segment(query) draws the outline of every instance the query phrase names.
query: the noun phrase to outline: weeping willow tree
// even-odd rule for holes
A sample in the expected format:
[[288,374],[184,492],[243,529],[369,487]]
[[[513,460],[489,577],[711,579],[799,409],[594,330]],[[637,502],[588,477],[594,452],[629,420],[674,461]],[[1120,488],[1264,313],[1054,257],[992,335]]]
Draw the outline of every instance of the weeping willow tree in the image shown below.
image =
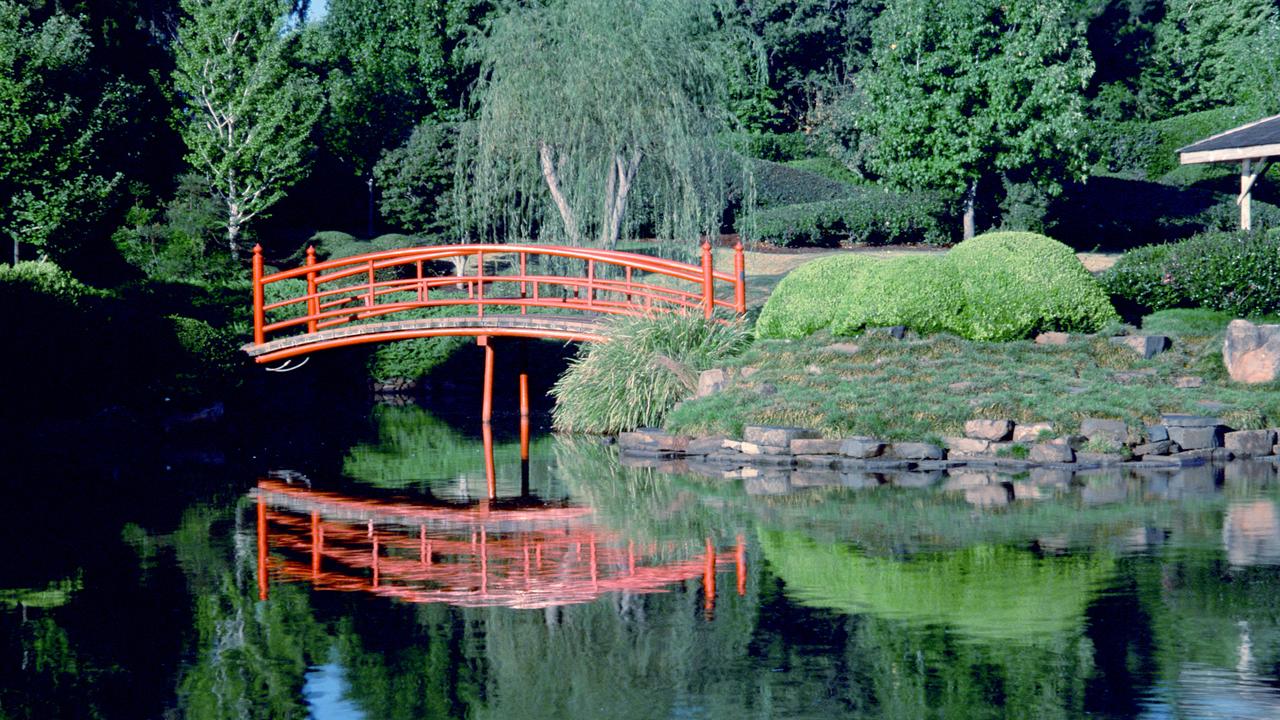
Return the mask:
[[456,188],[462,239],[490,241],[529,240],[613,248],[621,237],[644,232],[665,240],[686,241],[717,231],[725,203],[725,179],[736,164],[714,142],[728,127],[726,65],[740,34],[723,23],[718,3],[695,0],[558,0],[518,4],[495,20],[486,36],[477,42],[482,71],[471,98],[474,120],[461,131]]

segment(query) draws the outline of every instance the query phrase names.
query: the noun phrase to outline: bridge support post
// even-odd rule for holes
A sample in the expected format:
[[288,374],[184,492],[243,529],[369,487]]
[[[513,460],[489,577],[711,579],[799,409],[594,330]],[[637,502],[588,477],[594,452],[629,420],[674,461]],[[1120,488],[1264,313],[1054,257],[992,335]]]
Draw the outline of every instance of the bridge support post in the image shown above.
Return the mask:
[[488,336],[477,336],[477,344],[485,349],[484,364],[483,393],[482,408],[482,422],[487,424],[491,421],[492,413],[494,362],[494,351],[492,345],[492,339]]
[[269,600],[268,549],[269,545],[266,508],[265,498],[259,495],[256,506],[257,518],[257,576],[259,595],[259,600],[264,601]]

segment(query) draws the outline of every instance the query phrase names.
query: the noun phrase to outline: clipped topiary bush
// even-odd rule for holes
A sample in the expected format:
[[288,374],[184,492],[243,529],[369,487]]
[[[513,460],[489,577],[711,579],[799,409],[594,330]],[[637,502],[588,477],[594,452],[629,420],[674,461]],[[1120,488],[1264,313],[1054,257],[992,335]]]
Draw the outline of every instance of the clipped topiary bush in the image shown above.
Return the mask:
[[831,332],[840,335],[856,334],[867,328],[903,325],[922,333],[950,332],[958,333],[965,303],[960,279],[946,256],[922,256],[901,257],[877,261],[867,267],[858,277],[859,282],[839,298],[839,307],[831,324]]
[[32,293],[73,305],[82,299],[89,297],[104,297],[106,293],[86,285],[51,261],[24,261],[11,265],[0,265],[0,288],[4,288],[6,294]]
[[1205,233],[1178,243],[1140,248],[1125,254],[1101,279],[1106,290],[1120,300],[1135,305],[1141,310],[1160,310],[1179,307],[1199,307],[1228,311],[1241,316],[1251,316],[1280,312],[1280,229],[1264,232],[1217,232]]
[[855,197],[817,202],[802,203],[763,209],[739,220],[738,231],[750,239],[784,247],[813,246],[833,247],[857,243],[876,245],[899,243],[947,244],[952,241],[950,213],[946,202],[936,195],[925,193],[897,193],[878,188],[859,190]]
[[960,279],[966,300],[960,330],[963,336],[976,340],[1013,340],[1027,337],[1038,331],[1094,332],[1119,318],[1102,288],[1083,266],[1069,247],[1043,235],[1025,232],[995,232],[976,237],[952,248],[947,254]]
[[763,337],[800,338],[831,326],[845,297],[855,294],[864,284],[863,278],[879,260],[855,255],[837,255],[806,263],[788,274],[776,287],[761,312],[756,324],[756,333]]
[[836,334],[853,334],[867,327],[904,325],[922,333],[950,331],[973,340],[1009,340],[1023,338],[1043,329],[1093,333],[1118,318],[1105,293],[1067,246],[1039,234],[999,231],[957,245],[944,256],[923,256],[881,260],[853,255],[832,256],[803,265],[782,280],[766,304],[757,323],[757,333],[765,337],[802,337],[828,327]]
[[695,391],[699,372],[708,369],[741,352],[750,343],[750,336],[742,323],[725,324],[707,321],[695,314],[663,314],[642,318],[621,318],[613,322],[609,331],[609,342],[586,345],[550,392],[557,399],[552,419],[557,429],[570,432],[613,433],[645,426],[658,426],[671,408]]

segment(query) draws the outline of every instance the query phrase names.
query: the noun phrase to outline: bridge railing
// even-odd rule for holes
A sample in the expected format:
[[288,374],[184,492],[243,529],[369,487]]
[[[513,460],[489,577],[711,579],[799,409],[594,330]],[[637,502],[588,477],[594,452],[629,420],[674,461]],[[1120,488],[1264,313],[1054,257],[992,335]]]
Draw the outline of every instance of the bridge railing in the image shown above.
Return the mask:
[[[397,249],[317,262],[313,248],[307,249],[305,265],[265,275],[261,246],[254,248],[252,261],[254,344],[263,344],[269,335],[289,330],[312,333],[326,328],[426,308],[463,308],[474,306],[477,317],[484,318],[486,308],[516,308],[524,315],[532,308],[616,315],[643,315],[665,311],[702,312],[708,320],[721,311],[739,315],[745,312],[745,281],[742,243],[735,246],[732,272],[715,270],[711,244],[703,243],[700,266],[633,253],[586,248],[538,245],[457,245]],[[457,270],[446,274],[438,272],[437,263],[450,262]]]

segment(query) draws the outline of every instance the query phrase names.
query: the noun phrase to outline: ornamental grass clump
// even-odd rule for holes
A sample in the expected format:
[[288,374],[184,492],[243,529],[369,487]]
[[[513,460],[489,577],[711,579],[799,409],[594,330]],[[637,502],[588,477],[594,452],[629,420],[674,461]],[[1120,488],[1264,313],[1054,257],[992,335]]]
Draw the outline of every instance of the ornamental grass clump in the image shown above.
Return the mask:
[[556,429],[569,432],[614,433],[646,426],[657,426],[676,403],[689,397],[696,389],[699,373],[741,352],[750,342],[750,335],[742,322],[710,322],[694,314],[663,314],[639,318],[621,318],[612,322],[608,332],[609,341],[585,346],[550,392],[557,399],[552,418]]

